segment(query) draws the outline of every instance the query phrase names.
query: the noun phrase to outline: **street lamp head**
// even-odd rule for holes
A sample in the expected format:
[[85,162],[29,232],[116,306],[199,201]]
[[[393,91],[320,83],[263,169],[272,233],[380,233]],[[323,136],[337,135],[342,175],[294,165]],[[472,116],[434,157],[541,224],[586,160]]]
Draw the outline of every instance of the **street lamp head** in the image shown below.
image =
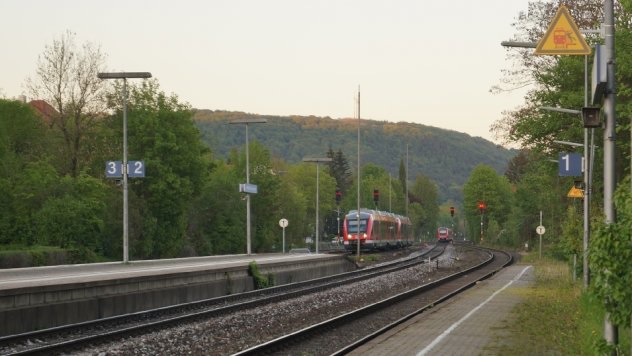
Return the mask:
[[332,160],[332,158],[303,158],[303,162],[314,162],[318,163],[323,162],[331,162]]
[[533,42],[529,42],[511,41],[502,41],[501,44],[504,47],[525,48],[535,48],[537,47],[537,43]]
[[539,110],[548,111],[560,112],[562,113],[575,114],[579,115],[582,114],[582,111],[578,110],[562,108],[545,106],[543,106],[538,108]]
[[553,140],[552,142],[554,143],[571,146],[576,147],[583,147],[584,145],[580,143],[571,142],[567,141]]
[[237,119],[229,122],[229,124],[242,124],[261,123],[267,123],[267,119]]
[[102,72],[97,74],[98,79],[119,79],[136,78],[140,78],[144,79],[147,78],[151,78],[152,76],[150,72]]

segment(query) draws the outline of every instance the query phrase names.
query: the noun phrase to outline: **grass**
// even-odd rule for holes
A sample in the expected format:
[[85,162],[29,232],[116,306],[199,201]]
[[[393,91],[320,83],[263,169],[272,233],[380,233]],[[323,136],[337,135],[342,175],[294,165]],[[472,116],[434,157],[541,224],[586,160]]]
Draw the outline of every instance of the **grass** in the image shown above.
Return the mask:
[[[516,288],[511,292],[520,294],[525,302],[515,307],[510,317],[496,333],[495,340],[486,347],[486,352],[501,355],[588,355],[600,354],[595,347],[602,334],[604,313],[599,302],[586,293],[582,293],[581,279],[573,283],[569,266],[565,263],[547,258],[538,259],[537,253],[525,256],[521,263],[534,265],[536,280],[532,287]],[[620,355],[630,353],[629,329],[619,328]]]

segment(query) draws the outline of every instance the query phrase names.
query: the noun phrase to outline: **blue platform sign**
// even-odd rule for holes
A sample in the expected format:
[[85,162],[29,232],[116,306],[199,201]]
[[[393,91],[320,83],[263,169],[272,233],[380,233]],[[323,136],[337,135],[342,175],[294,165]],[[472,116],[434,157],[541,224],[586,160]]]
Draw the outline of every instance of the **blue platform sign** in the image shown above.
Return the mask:
[[[145,177],[145,166],[144,161],[128,161],[128,177],[133,178],[138,178]],[[122,178],[123,175],[122,170],[122,161],[106,161],[106,178]]]
[[258,193],[258,189],[257,185],[253,184],[249,184],[248,183],[244,184],[239,184],[239,192],[254,194],[256,194]]
[[573,176],[575,177],[583,175],[583,156],[579,153],[559,153],[559,176]]
[[107,161],[106,164],[106,178],[121,178],[122,176],[122,161]]
[[129,161],[128,164],[128,177],[135,178],[145,177],[145,166],[144,161]]

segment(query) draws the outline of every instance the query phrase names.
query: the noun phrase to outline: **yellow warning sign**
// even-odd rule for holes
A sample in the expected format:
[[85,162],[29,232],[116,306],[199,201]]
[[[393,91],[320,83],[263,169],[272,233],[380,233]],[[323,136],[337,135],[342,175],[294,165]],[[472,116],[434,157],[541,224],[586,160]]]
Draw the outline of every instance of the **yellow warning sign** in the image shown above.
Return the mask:
[[583,190],[579,189],[575,187],[572,187],[569,192],[568,191],[567,197],[572,198],[584,198]]
[[590,55],[591,49],[586,42],[565,6],[561,5],[549,26],[543,38],[539,41],[534,54],[539,55]]

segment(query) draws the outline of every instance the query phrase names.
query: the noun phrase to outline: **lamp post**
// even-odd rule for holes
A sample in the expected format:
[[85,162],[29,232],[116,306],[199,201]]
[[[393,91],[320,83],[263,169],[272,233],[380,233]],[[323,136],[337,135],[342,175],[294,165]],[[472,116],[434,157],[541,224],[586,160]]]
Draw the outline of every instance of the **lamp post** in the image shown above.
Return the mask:
[[102,72],[97,74],[98,79],[123,79],[123,161],[122,165],[123,187],[123,263],[129,263],[129,237],[128,233],[129,229],[128,218],[128,162],[127,158],[128,154],[127,135],[127,79],[138,78],[144,79],[151,78],[151,72]]
[[[246,182],[247,186],[250,182],[249,179],[249,147],[248,128],[249,124],[263,123],[267,123],[267,119],[239,119],[228,122],[231,124],[244,124],[246,128]],[[246,233],[247,255],[251,255],[251,210],[250,193],[246,193]]]
[[357,186],[357,212],[356,216],[357,220],[357,250],[356,263],[359,263],[360,259],[360,245],[361,241],[360,236],[360,212],[361,206],[360,204],[361,200],[360,196],[361,188],[360,189],[361,181],[360,153],[360,116],[360,88],[358,87],[357,113],[358,117],[357,138],[357,177],[358,181]]
[[312,162],[316,163],[317,170],[316,179],[316,224],[315,222],[316,230],[315,240],[316,246],[316,254],[320,253],[319,252],[319,167],[320,163],[325,162],[330,162],[333,160],[330,158],[304,158],[302,162]]

